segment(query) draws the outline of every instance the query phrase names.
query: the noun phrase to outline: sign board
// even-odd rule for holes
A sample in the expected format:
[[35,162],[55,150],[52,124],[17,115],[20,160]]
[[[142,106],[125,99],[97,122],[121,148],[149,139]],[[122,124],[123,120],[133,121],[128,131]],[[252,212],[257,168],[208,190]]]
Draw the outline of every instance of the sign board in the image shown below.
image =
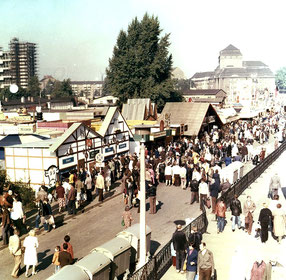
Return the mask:
[[99,150],[96,150],[89,152],[89,157],[90,159],[94,159],[96,155],[101,151]]
[[97,162],[96,165],[96,167],[103,167],[101,168],[105,167],[105,163],[103,162]]
[[63,159],[62,162],[64,164],[68,164],[74,162],[74,157],[68,157],[70,158]]
[[19,134],[23,134],[27,133],[28,134],[36,132],[36,125],[34,124],[30,125],[19,125],[18,128],[18,132]]
[[127,146],[127,144],[125,143],[121,144],[119,144],[118,148],[119,146],[119,150],[120,149],[126,148]]
[[104,157],[103,154],[99,153],[97,153],[95,157],[96,161],[99,162],[103,162],[104,161]]
[[105,153],[113,152],[113,147],[107,147],[109,148],[105,148]]

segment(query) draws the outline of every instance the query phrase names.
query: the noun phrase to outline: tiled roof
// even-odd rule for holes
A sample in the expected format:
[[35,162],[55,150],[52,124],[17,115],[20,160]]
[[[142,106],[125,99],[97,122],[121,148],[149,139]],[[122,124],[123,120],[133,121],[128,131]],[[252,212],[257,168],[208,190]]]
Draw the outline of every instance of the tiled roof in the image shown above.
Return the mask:
[[214,72],[212,71],[208,71],[210,72],[198,72],[193,75],[191,79],[195,79],[200,78],[198,79],[203,78],[212,78],[214,74]]
[[243,67],[268,67],[267,65],[260,61],[243,61]]
[[92,84],[102,84],[105,82],[101,81],[71,81],[71,83],[70,81],[71,85],[77,85]]
[[221,51],[220,50],[220,55],[237,55],[241,56],[242,55],[239,49],[230,44],[230,45]]
[[199,89],[197,90],[185,90],[183,93],[183,95],[215,95],[221,90],[219,89]]

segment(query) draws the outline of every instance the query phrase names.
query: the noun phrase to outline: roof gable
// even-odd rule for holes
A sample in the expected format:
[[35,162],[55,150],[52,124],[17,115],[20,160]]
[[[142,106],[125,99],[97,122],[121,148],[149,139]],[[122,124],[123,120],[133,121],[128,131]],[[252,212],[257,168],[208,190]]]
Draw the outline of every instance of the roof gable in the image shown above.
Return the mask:
[[125,124],[128,131],[131,137],[133,137],[133,135],[127,124],[126,120],[117,108],[118,107],[109,107],[109,109],[99,130],[98,133],[103,137],[105,136],[112,121],[116,113],[118,114],[118,120],[122,120]]
[[231,44],[229,45],[224,49],[220,51],[220,55],[235,55],[242,56],[242,55],[239,49],[234,46]]
[[[76,139],[77,141],[76,137],[73,136],[74,132],[75,132],[82,127],[83,129],[84,127],[84,131],[89,131],[87,132],[91,133],[89,136],[93,135],[95,137],[100,137],[101,139],[101,135],[85,125],[86,124],[80,123],[75,123],[71,126],[70,126],[68,130],[66,130],[64,134],[58,138],[57,137],[57,141],[50,147],[50,151],[53,152],[54,152],[62,145],[71,137],[73,137],[75,141]],[[87,136],[85,133],[85,137]]]
[[188,125],[188,129],[184,134],[191,136],[198,135],[199,132],[205,117],[208,110],[213,110],[219,121],[221,121],[216,111],[212,105],[208,103],[203,103],[181,102],[168,102],[165,106],[158,120],[159,122],[165,118],[165,113],[170,114],[170,123],[174,125],[175,124],[183,124]]

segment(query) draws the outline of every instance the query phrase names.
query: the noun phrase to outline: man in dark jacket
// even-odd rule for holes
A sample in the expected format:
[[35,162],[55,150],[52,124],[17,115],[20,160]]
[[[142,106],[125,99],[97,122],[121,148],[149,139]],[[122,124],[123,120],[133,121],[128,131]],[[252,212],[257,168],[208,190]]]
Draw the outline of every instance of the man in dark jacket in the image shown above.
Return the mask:
[[231,201],[230,206],[232,217],[232,230],[234,233],[235,229],[235,225],[237,224],[239,229],[241,228],[241,224],[240,215],[242,212],[241,206],[241,202],[238,200],[237,195],[234,195],[234,199]]
[[151,185],[149,189],[149,198],[150,208],[150,212],[148,213],[152,214],[155,214],[156,212],[156,187],[155,185]]
[[189,243],[192,243],[194,248],[198,251],[201,249],[199,248],[202,240],[202,233],[198,231],[197,227],[195,226],[193,226],[191,230],[191,232],[189,236]]
[[67,253],[68,245],[67,243],[63,243],[63,252],[62,250],[59,254],[59,260],[61,268],[62,268],[67,265],[69,265],[73,263],[73,260],[70,253],[68,251]]
[[172,238],[173,245],[176,252],[176,268],[177,272],[180,272],[184,273],[183,270],[183,266],[185,258],[185,250],[186,250],[188,245],[185,233],[183,232],[182,231],[182,225],[177,225],[177,228]]
[[199,196],[198,192],[199,188],[199,183],[196,179],[192,180],[190,184],[191,192],[191,200],[190,204],[192,204],[196,201],[198,204],[199,202]]
[[213,177],[213,182],[210,186],[210,194],[212,201],[212,213],[215,213],[216,205],[216,203],[218,195],[220,188],[220,177],[218,173],[218,169],[216,169],[214,174]]

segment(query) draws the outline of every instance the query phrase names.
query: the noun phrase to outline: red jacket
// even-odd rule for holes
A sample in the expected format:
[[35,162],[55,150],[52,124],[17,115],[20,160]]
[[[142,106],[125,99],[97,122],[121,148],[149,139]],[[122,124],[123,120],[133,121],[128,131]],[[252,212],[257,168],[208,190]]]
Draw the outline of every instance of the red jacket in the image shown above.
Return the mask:
[[225,203],[220,201],[220,202],[217,203],[216,206],[215,214],[219,217],[221,217],[225,218],[226,207]]

